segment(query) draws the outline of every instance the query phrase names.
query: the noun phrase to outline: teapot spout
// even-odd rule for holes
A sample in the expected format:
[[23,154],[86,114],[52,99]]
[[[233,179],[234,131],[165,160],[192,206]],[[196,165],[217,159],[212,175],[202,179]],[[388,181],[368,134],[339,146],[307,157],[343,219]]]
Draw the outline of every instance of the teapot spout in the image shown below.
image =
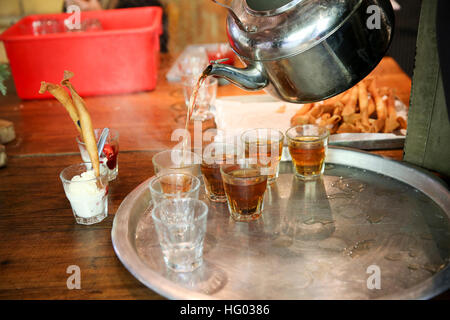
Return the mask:
[[210,70],[209,75],[212,75],[224,78],[241,88],[245,90],[252,91],[260,90],[264,88],[268,85],[268,80],[265,75],[257,65],[250,65],[246,68],[238,68],[224,64],[218,63],[214,63],[210,65],[211,69]]

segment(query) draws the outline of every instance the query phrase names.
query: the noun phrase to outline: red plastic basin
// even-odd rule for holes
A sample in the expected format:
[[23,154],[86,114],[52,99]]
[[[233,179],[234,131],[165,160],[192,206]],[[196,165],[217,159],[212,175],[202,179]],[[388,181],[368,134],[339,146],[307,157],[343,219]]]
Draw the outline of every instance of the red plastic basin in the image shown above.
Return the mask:
[[23,99],[48,98],[49,94],[42,95],[38,93],[41,81],[59,83],[62,79],[64,70],[69,70],[75,73],[75,77],[71,80],[81,96],[113,94],[152,90],[156,86],[159,63],[159,37],[162,32],[162,9],[158,7],[144,7],[136,8],[81,12],[81,22],[85,19],[99,19],[103,29],[96,31],[74,32],[65,32],[37,35],[33,35],[32,26],[33,21],[45,19],[54,19],[63,22],[70,14],[52,14],[27,16],[5,31],[0,37],[5,46],[18,96]]

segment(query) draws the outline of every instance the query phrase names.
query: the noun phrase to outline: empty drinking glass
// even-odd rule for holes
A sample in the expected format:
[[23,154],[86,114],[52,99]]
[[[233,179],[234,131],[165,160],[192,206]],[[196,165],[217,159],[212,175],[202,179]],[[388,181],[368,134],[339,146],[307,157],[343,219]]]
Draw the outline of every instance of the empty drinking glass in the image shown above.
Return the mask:
[[177,272],[191,272],[203,264],[203,244],[206,231],[208,207],[204,202],[196,199],[185,198],[183,199],[166,199],[156,205],[152,211],[152,216],[155,226],[166,266],[170,269]]
[[39,35],[50,34],[59,33],[64,31],[64,27],[61,21],[59,21],[55,19],[40,19],[32,22],[32,31],[34,35]]

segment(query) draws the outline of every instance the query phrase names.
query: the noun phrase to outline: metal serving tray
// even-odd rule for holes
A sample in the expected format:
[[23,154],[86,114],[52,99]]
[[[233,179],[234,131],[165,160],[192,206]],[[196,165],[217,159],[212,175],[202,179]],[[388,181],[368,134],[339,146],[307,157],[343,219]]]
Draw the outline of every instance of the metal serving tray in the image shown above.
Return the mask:
[[[227,205],[207,202],[210,208],[204,248],[204,265],[191,273],[174,273],[165,267],[150,212],[150,195],[146,180],[127,196],[116,213],[112,230],[112,242],[117,255],[128,270],[147,287],[170,299],[428,299],[450,288],[450,268],[448,264],[450,256],[450,192],[434,175],[411,166],[375,155],[331,146],[328,151],[327,166],[323,179],[304,183],[293,176],[290,162],[282,162],[280,178],[266,193],[264,214],[261,219],[248,223],[230,221]],[[369,289],[367,284],[375,284],[373,270],[379,270],[380,288]]]
[[348,147],[365,150],[395,149],[403,149],[405,141],[405,136],[400,134],[390,133],[342,133],[340,134],[334,134],[330,135],[329,140],[329,144],[336,146]]

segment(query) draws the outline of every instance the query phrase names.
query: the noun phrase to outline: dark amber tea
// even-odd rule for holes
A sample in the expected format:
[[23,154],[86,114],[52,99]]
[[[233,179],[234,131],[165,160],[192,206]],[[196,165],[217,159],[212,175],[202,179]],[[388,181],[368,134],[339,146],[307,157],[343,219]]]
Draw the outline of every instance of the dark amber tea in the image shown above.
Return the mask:
[[320,175],[323,172],[325,156],[325,149],[324,142],[316,137],[298,137],[289,141],[289,149],[292,159],[297,175],[304,177]]
[[237,221],[246,221],[255,220],[259,218],[263,209],[264,201],[264,196],[267,186],[267,175],[262,175],[260,171],[261,167],[254,165],[242,166],[244,165],[235,165],[223,166],[221,170],[224,183],[224,187],[228,202],[228,206],[232,217]]
[[299,125],[289,129],[286,133],[289,145],[289,150],[293,163],[296,176],[305,179],[314,179],[320,177],[324,170],[325,157],[327,148],[329,133],[328,129],[325,127],[317,125]]
[[168,173],[152,178],[149,183],[149,187],[153,204],[156,205],[165,199],[192,198],[198,199],[200,184],[200,180],[196,177],[189,174],[181,173]]
[[182,175],[168,175],[162,177],[159,182],[161,186],[162,191],[167,194],[172,194],[183,193],[188,192],[191,188],[192,183],[192,179],[190,177]]
[[[251,184],[242,184],[224,183],[226,192],[227,190],[228,199],[229,203],[232,208],[232,211],[236,212],[240,215],[252,215],[262,210],[263,197],[267,186],[267,180],[262,178],[257,181]],[[229,174],[239,179],[243,174],[245,176],[249,174],[242,171],[248,171],[245,169],[244,169],[229,173]]]
[[223,182],[220,170],[220,166],[224,164],[235,164],[237,160],[238,154],[237,148],[233,145],[219,142],[214,142],[206,147],[203,156],[203,160],[201,165],[201,169],[204,179],[205,187],[208,198],[212,201],[217,202],[226,202],[227,200],[223,186]]
[[[209,164],[204,161],[201,166],[201,170],[204,177],[204,181],[206,190],[209,198],[213,201],[220,202],[226,202],[225,190],[224,192],[223,182],[220,170],[220,164],[216,163]],[[222,158],[225,162],[226,157]]]

